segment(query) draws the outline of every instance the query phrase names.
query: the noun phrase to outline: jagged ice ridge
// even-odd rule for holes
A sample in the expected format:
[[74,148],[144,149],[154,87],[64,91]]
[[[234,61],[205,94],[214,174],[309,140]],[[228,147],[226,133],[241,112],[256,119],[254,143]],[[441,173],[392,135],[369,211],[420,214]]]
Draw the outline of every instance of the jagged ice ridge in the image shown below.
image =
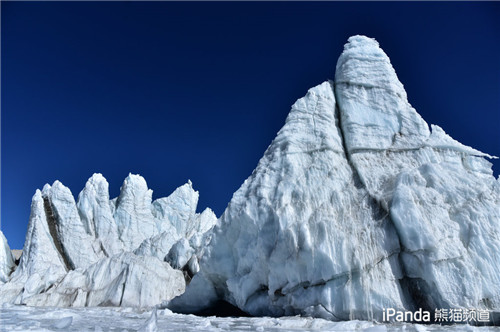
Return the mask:
[[[215,224],[216,215],[209,209],[197,214],[198,192],[194,191],[190,182],[176,189],[170,196],[152,201],[152,193],[142,176],[130,174],[123,183],[119,197],[110,200],[107,180],[100,174],[95,174],[88,180],[76,203],[70,190],[57,181],[51,186],[47,184],[42,191],[37,190],[32,201],[30,218],[25,243],[19,265],[9,277],[4,277],[5,271],[14,267],[9,258],[10,251],[6,243],[0,257],[2,277],[7,283],[0,287],[1,302],[45,306],[98,306],[102,305],[150,307],[181,294],[184,290],[186,281],[198,270],[198,258],[202,253],[200,238]],[[179,254],[187,257],[173,269],[168,260],[179,261],[176,251],[167,257],[172,246],[183,239],[194,246]]]

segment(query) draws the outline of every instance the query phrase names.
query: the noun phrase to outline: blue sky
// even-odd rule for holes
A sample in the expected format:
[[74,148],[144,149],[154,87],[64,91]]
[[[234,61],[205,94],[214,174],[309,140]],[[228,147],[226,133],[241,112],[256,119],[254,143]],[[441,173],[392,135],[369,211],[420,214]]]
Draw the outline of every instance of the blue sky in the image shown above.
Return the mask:
[[[143,175],[157,198],[166,196],[189,179],[200,193],[199,210],[209,206],[220,216],[236,190],[249,175],[283,123],[294,101],[304,95],[309,88],[333,77],[337,59],[349,35],[362,34],[376,38],[389,56],[412,104],[428,123],[438,124],[455,139],[487,153],[500,156],[500,2],[377,2],[215,2],[1,2],[1,184],[2,196],[1,227],[12,248],[22,248],[29,215],[31,198],[37,188],[58,179],[77,196],[88,178],[96,171],[108,178],[112,198],[117,196],[123,179],[131,172]],[[498,175],[500,165],[497,161],[493,170]]]

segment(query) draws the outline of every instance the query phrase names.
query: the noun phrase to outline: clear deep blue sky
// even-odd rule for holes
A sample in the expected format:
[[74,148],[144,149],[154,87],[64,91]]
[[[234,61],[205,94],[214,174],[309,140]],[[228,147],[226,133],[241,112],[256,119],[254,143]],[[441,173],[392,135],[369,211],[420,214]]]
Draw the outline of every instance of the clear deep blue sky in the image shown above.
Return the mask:
[[[407,91],[410,102],[428,123],[438,124],[457,140],[490,154],[500,155],[500,3],[405,2],[401,3],[333,2],[304,3],[292,2],[211,3],[133,2],[1,2],[1,152],[2,228],[12,248],[22,248],[29,216],[31,198],[37,188],[58,179],[77,196],[92,173],[100,172],[109,180],[111,197],[117,196],[123,179],[131,172],[143,175],[157,198],[166,196],[189,179],[200,193],[199,210],[209,206],[220,216],[236,190],[249,175],[283,123],[291,105],[311,87],[333,77],[337,59],[349,35],[363,34],[377,39],[390,58]],[[500,163],[495,164],[495,175],[500,169]]]

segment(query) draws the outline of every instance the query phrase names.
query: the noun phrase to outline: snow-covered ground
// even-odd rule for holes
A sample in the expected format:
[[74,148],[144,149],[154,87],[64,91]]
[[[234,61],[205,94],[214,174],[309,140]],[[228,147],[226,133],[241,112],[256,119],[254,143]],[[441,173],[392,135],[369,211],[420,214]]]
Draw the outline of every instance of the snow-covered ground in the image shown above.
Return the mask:
[[474,327],[467,325],[445,326],[433,325],[389,324],[385,325],[366,321],[333,322],[317,318],[289,317],[278,318],[262,317],[239,317],[235,318],[209,317],[202,317],[191,315],[176,314],[167,309],[163,310],[146,310],[127,308],[104,307],[68,308],[49,308],[33,307],[4,304],[0,310],[0,331],[109,331],[129,332],[136,331],[140,332],[171,331],[179,332],[184,331],[202,331],[215,332],[230,331],[234,332],[243,331],[362,331],[370,332],[393,331],[500,331],[500,327]]

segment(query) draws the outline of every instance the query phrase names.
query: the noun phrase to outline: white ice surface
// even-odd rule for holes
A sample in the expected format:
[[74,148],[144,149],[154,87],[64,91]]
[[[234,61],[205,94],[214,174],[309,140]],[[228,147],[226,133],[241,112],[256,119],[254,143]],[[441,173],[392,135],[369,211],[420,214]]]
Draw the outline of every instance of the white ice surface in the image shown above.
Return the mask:
[[[346,139],[349,158],[368,193],[380,204],[389,215],[399,237],[401,247],[399,256],[402,269],[411,280],[410,291],[420,289],[422,294],[416,305],[427,307],[470,307],[496,309],[500,308],[500,184],[492,175],[491,164],[482,157],[487,155],[454,140],[438,126],[432,125],[432,132],[428,131],[428,126],[410,105],[387,56],[374,40],[360,36],[350,38],[337,64],[335,87],[342,129]],[[371,118],[381,120],[382,124],[373,125],[363,121]]]
[[167,263],[161,261],[154,257],[142,257],[129,253],[122,253],[99,261],[85,270],[77,270],[71,271],[59,282],[46,292],[33,296],[26,300],[26,304],[36,306],[105,306],[151,307],[165,300],[169,300],[183,293],[185,288],[185,282],[182,272],[171,268]]
[[[346,159],[335,111],[335,98],[331,84],[326,82],[308,91],[307,95],[295,103],[283,127],[260,161],[257,168],[236,193],[214,230],[212,240],[201,263],[201,272],[194,277],[193,284],[200,284],[195,280],[203,278],[214,284],[219,296],[254,315],[286,315],[303,314],[335,319],[370,318],[373,313],[378,314],[384,306],[403,308],[399,285],[395,280],[402,276],[396,261],[399,247],[394,229],[389,226],[387,216],[360,185]],[[197,299],[197,292],[188,292],[183,298],[193,295],[192,304],[203,303]],[[177,299],[171,304],[178,308],[179,301],[190,301]]]
[[187,265],[189,266],[189,271],[193,274],[197,273],[199,269],[199,261],[203,256],[205,247],[208,245],[212,235],[211,229],[217,223],[217,218],[211,209],[207,208],[200,214],[197,214],[189,220],[188,229],[186,233],[186,237],[182,237],[172,245],[165,259],[173,268],[182,269]]
[[144,178],[138,175],[129,174],[129,176],[125,179],[121,188],[120,194],[116,202],[116,209],[114,212],[114,218],[117,225],[119,238],[123,243],[125,251],[131,251],[135,249],[146,239],[158,234],[157,222],[153,216],[151,207],[152,201],[152,190],[149,189]]
[[195,214],[199,196],[198,192],[193,190],[191,180],[187,183],[175,190],[172,194],[167,197],[155,200],[152,204],[153,215],[160,221],[165,221],[173,226],[182,237],[187,237],[190,230],[190,223],[188,221],[195,216]]
[[106,256],[111,256],[123,250],[123,243],[119,240],[117,224],[114,220],[113,216],[115,205],[110,205],[109,190],[109,185],[105,178],[100,174],[96,173],[88,180],[84,188],[79,195],[77,205],[81,219],[88,233],[96,238],[103,250]]
[[[46,217],[45,205],[48,200],[44,201],[41,191],[37,189],[32,199],[30,217],[27,230],[25,244],[19,265],[13,273],[9,282],[0,286],[0,302],[11,302],[22,303],[23,299],[44,291],[50,287],[64,276],[68,270],[60,249],[60,243],[56,244],[53,240],[53,234],[56,234],[54,223]],[[50,186],[45,186],[45,192],[50,191]]]
[[182,269],[188,262],[195,253],[193,248],[189,244],[189,240],[182,238],[173,245],[166,257],[166,261],[174,268],[178,269]]
[[[21,306],[5,305],[0,308],[0,331],[60,332],[65,331],[94,332],[98,331],[129,332],[143,331],[156,332],[201,332],[245,332],[249,331],[288,332],[294,331],[301,332],[338,332],[342,331],[379,332],[385,331],[394,332],[447,331],[461,331],[476,332],[499,331],[500,328],[488,327],[475,327],[467,325],[455,326],[398,324],[382,324],[365,321],[334,322],[316,318],[289,317],[277,318],[264,317],[254,318],[241,317],[237,318],[201,317],[190,315],[175,314],[167,310],[146,310],[126,308],[95,307],[81,308],[41,308]],[[60,330],[59,326],[66,326]]]
[[173,226],[172,226],[170,230],[161,233],[145,240],[141,244],[138,248],[134,250],[134,254],[142,256],[150,256],[158,258],[163,261],[171,248],[173,244],[181,238]]
[[85,268],[94,263],[99,259],[105,257],[105,255],[100,246],[95,240],[94,236],[90,232],[85,226],[79,214],[75,200],[70,190],[59,181],[55,181],[51,188],[46,191],[46,196],[44,196],[46,213],[48,211],[47,219],[50,223],[52,218],[56,226],[55,228],[57,236],[56,241],[59,241],[69,269],[81,268]]

